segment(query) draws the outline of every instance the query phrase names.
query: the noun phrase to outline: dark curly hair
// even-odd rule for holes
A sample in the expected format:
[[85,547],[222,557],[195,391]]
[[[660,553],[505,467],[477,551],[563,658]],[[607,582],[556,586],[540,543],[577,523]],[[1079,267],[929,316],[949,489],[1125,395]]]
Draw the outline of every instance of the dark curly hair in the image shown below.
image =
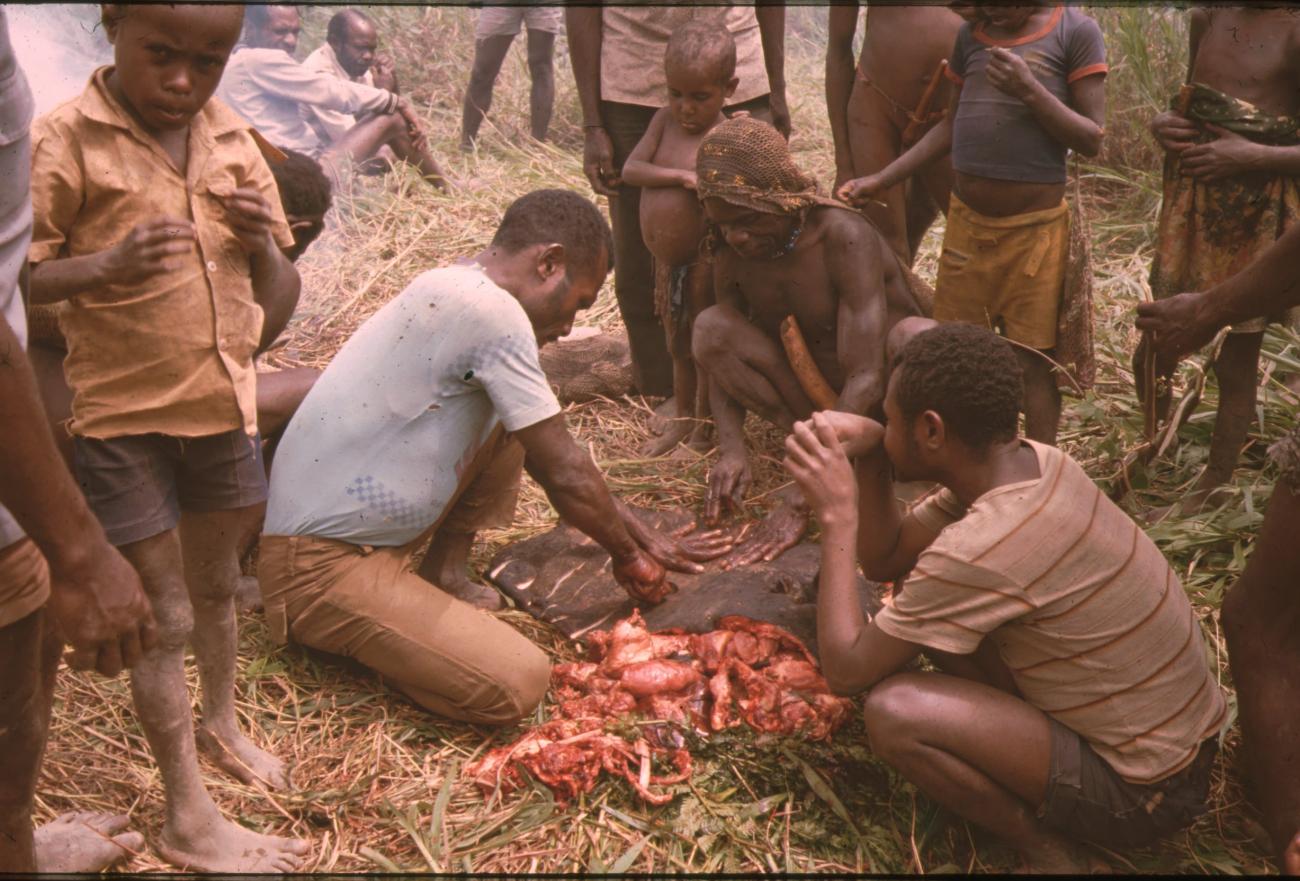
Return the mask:
[[613,268],[614,255],[612,232],[603,214],[592,201],[573,191],[560,189],[544,189],[531,192],[514,201],[507,209],[490,244],[512,254],[530,245],[541,243],[558,243],[565,247],[568,275],[594,270],[601,253],[606,254],[608,270]]
[[726,84],[735,74],[737,52],[734,37],[726,27],[698,20],[692,20],[675,29],[670,36],[666,48],[664,61],[665,69],[696,70],[713,74],[717,83]]
[[1017,436],[1022,390],[1022,370],[1010,344],[989,330],[971,324],[947,323],[927,330],[917,335],[904,346],[895,361],[895,399],[904,417],[910,421],[924,411],[932,410],[940,414],[946,428],[964,443],[975,450],[985,450],[994,442],[1010,440]]
[[333,47],[343,43],[347,40],[350,28],[357,24],[368,24],[375,28],[375,22],[369,15],[357,9],[347,8],[333,15],[328,21],[326,39]]

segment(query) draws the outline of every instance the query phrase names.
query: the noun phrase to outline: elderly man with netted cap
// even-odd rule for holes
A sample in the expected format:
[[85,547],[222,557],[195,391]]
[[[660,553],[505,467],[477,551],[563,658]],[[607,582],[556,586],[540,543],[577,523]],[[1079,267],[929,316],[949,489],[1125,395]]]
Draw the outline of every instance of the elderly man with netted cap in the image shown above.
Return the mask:
[[[816,183],[793,163],[787,143],[774,128],[756,119],[740,117],[714,127],[699,148],[697,163],[698,190],[711,230],[717,304],[699,314],[693,337],[693,357],[711,379],[711,405],[719,436],[720,458],[710,475],[705,517],[714,522],[725,510],[739,508],[751,479],[743,426],[747,410],[786,430],[818,409],[834,409],[860,414],[878,413],[885,392],[887,335],[899,320],[922,314],[926,293],[871,223],[854,210],[818,194]],[[759,539],[746,544],[746,557],[770,559],[798,540],[808,520],[793,494],[760,527]]]

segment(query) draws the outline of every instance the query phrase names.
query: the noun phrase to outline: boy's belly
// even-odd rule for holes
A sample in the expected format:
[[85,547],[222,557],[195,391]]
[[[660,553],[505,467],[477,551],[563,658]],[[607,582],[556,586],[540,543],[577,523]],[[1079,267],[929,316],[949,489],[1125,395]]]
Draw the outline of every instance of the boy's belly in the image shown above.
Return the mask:
[[644,242],[656,259],[670,266],[678,266],[694,262],[697,258],[699,244],[705,233],[705,222],[698,198],[694,192],[680,187],[643,188],[640,200],[640,223]]
[[1065,185],[1060,183],[1040,183],[999,180],[955,172],[954,190],[963,203],[980,214],[992,217],[1004,217],[1053,208],[1060,204],[1065,192]]

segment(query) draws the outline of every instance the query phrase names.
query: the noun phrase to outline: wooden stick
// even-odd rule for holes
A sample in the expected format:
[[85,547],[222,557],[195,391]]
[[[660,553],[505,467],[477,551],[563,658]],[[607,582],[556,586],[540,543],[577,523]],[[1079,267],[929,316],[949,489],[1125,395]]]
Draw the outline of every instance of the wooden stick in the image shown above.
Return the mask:
[[821,373],[808,348],[794,315],[788,315],[781,323],[780,332],[782,343],[791,366],[801,387],[818,410],[833,409],[839,398]]
[[926,117],[939,84],[945,73],[948,64],[947,59],[941,60],[925,90],[915,110],[910,116],[910,121],[902,136],[902,143],[909,146],[917,136],[919,129],[926,124]]

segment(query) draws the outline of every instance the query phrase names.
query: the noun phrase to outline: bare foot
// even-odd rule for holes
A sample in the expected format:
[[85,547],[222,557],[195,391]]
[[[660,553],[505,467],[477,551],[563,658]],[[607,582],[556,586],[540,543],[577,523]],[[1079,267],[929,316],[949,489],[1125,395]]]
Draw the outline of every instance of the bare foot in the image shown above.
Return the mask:
[[210,823],[197,825],[194,833],[183,838],[173,833],[170,826],[164,829],[157,844],[158,853],[169,863],[181,870],[226,873],[286,873],[298,870],[311,845],[306,841],[256,833],[217,815],[216,820]]
[[145,846],[141,833],[124,831],[129,823],[128,816],[89,812],[77,812],[62,815],[34,830],[37,871],[41,873],[97,873],[139,852]]
[[661,433],[652,438],[641,446],[638,451],[640,455],[646,458],[656,458],[671,451],[684,441],[691,437],[694,429],[694,420],[688,417],[679,417],[667,421]]
[[263,607],[263,601],[258,580],[255,576],[241,576],[237,583],[235,599],[237,613],[243,614],[262,611]]
[[256,746],[239,732],[218,735],[213,729],[201,724],[194,729],[197,749],[222,769],[238,780],[249,785],[263,785],[274,790],[288,790],[289,782],[286,767],[281,760]]
[[1284,874],[1294,876],[1300,876],[1300,831],[1298,831],[1283,855],[1281,869]]
[[657,435],[664,433],[670,423],[679,416],[675,397],[669,397],[655,408],[648,422],[648,427],[651,433]]
[[1040,844],[1031,849],[1021,851],[1022,866],[1015,874],[1094,874],[1109,873],[1111,869],[1108,865],[1078,845],[1054,835],[1045,838]]
[[477,608],[487,611],[496,611],[502,609],[505,604],[501,594],[493,588],[473,582],[463,574],[456,578],[444,578],[436,583],[439,588],[452,596]]

